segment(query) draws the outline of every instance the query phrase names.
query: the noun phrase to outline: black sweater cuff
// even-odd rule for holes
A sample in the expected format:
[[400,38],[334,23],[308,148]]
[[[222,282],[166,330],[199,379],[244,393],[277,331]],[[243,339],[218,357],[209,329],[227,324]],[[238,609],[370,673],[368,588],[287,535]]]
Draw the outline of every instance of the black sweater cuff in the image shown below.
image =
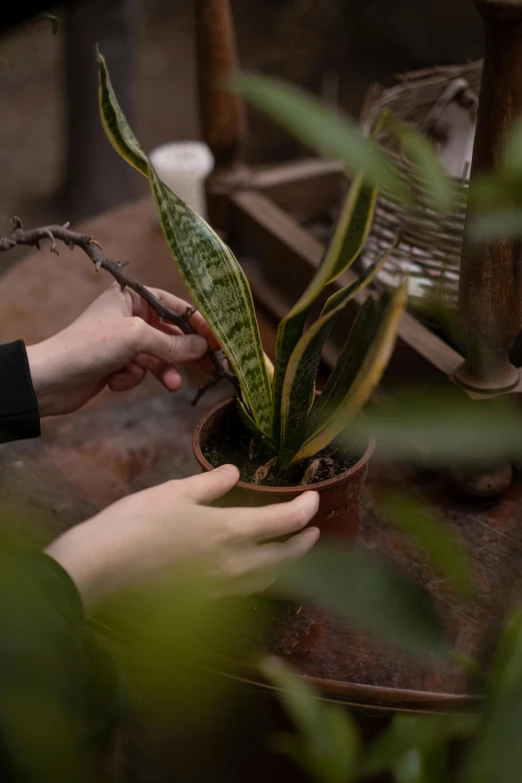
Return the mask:
[[12,343],[0,346],[0,443],[21,439],[32,438],[40,436],[40,420],[36,395],[33,387],[25,345],[22,339]]

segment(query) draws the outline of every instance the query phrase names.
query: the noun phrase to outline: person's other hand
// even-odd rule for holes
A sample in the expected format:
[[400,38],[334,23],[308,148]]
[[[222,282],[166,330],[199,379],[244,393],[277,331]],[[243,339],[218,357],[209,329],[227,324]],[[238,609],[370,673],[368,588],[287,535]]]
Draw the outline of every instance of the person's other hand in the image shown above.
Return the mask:
[[[122,589],[168,576],[178,566],[194,564],[216,583],[216,589],[221,592],[258,592],[267,588],[275,579],[277,567],[306,554],[320,537],[318,528],[306,526],[316,514],[319,503],[319,493],[309,490],[290,502],[260,507],[238,508],[209,507],[205,505],[227,494],[238,481],[239,471],[231,464],[212,471],[181,480],[174,480],[123,498],[93,518],[70,530],[50,545],[46,551],[63,566],[76,584],[87,605]],[[283,541],[272,540],[282,537],[289,537]]]
[[[32,379],[42,416],[68,413],[77,410],[106,386],[115,391],[127,391],[138,385],[150,370],[169,391],[177,391],[182,383],[176,365],[196,360],[203,356],[209,344],[215,348],[215,341],[203,317],[197,312],[190,317],[189,323],[198,334],[186,337],[176,326],[161,323],[147,303],[133,292],[114,283],[72,324],[61,332],[41,343],[28,347],[27,351]],[[180,313],[187,312],[188,303],[169,293],[151,288],[152,292],[168,307]]]

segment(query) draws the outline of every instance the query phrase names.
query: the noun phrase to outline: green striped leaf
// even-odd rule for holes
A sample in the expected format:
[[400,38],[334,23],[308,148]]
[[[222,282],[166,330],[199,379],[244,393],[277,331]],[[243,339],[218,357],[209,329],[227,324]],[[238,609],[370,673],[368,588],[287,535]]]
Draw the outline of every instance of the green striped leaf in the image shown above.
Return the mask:
[[355,321],[322,394],[312,408],[309,419],[308,436],[291,462],[296,462],[318,453],[343,431],[349,422],[353,420],[368,400],[381,378],[392,354],[400,321],[407,299],[407,283],[405,282],[395,292],[382,294],[379,300],[368,299]]
[[283,388],[285,375],[291,355],[303,333],[308,309],[326,285],[330,283],[347,270],[359,254],[367,238],[372,223],[377,195],[377,188],[370,188],[364,184],[364,175],[360,174],[354,179],[345,200],[331,240],[327,248],[321,264],[308,287],[296,304],[279,325],[276,344],[276,356],[273,386],[274,400],[273,441],[280,444],[283,438],[282,422]]
[[269,436],[262,432],[255,423],[249,413],[241,399],[237,398],[237,409],[240,420],[244,427],[249,430],[255,439],[263,443],[269,450],[275,454],[277,452],[274,445]]
[[115,149],[124,159],[145,176],[148,177],[148,168],[149,162],[127,121],[120,107],[113,89],[104,57],[98,50],[97,54],[99,70],[99,103],[102,125],[109,140]]
[[197,213],[160,180],[136,139],[117,102],[103,58],[99,54],[100,96],[100,109],[105,130],[114,147],[132,165],[149,178],[160,217],[163,232],[180,274],[194,302],[206,320],[222,347],[239,380],[245,405],[256,427],[266,435],[270,435],[272,422],[271,385],[263,351],[250,288],[244,272],[229,248]]
[[378,272],[383,268],[396,248],[397,240],[387,253],[377,262],[366,269],[354,283],[338,291],[327,300],[319,317],[299,340],[289,360],[284,380],[281,410],[281,428],[280,463],[283,467],[289,464],[304,441],[308,416],[313,402],[315,391],[315,381],[323,348],[337,317],[349,301],[370,284]]

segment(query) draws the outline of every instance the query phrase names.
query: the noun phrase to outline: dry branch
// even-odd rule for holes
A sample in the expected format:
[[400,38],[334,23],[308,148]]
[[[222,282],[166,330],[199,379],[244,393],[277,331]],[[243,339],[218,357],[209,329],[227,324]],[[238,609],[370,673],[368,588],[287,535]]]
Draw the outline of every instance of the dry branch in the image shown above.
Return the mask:
[[[17,217],[12,217],[13,227],[9,234],[0,238],[0,252],[7,251],[19,245],[32,246],[40,250],[42,241],[49,240],[51,252],[58,254],[56,239],[62,242],[69,248],[79,247],[90,259],[97,269],[103,269],[111,274],[123,289],[127,287],[139,295],[150,307],[160,320],[174,324],[185,334],[192,335],[196,333],[187,321],[196,310],[190,307],[186,313],[177,313],[166,306],[140,282],[126,271],[127,263],[109,260],[103,253],[100,245],[93,237],[71,231],[68,223],[61,225],[51,225],[24,231],[22,221]],[[214,351],[209,349],[206,354],[215,367],[215,373],[212,379],[197,392],[193,405],[197,403],[203,394],[222,380],[228,380],[234,387],[239,393],[239,384],[236,376],[228,369],[223,351]]]

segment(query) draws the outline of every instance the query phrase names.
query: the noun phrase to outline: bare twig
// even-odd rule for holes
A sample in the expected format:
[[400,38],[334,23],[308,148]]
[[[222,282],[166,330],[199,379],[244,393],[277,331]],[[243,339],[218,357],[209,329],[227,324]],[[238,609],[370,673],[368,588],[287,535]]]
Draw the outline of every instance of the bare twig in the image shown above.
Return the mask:
[[[174,324],[185,334],[191,335],[196,333],[188,322],[196,309],[190,306],[185,313],[181,314],[172,310],[142,284],[126,271],[127,262],[112,261],[105,257],[98,242],[92,237],[69,230],[69,222],[62,225],[52,225],[24,231],[22,221],[17,217],[12,217],[13,226],[9,234],[0,238],[0,253],[21,245],[32,246],[40,249],[42,240],[49,240],[51,252],[58,254],[55,240],[59,240],[72,250],[79,246],[91,260],[97,269],[103,269],[111,274],[123,289],[127,287],[139,295],[151,308],[160,320]],[[214,351],[209,349],[206,355],[215,367],[214,377],[203,387],[199,389],[193,402],[194,406],[208,389],[213,387],[222,380],[228,380],[239,393],[239,383],[236,376],[228,369],[223,351]]]

